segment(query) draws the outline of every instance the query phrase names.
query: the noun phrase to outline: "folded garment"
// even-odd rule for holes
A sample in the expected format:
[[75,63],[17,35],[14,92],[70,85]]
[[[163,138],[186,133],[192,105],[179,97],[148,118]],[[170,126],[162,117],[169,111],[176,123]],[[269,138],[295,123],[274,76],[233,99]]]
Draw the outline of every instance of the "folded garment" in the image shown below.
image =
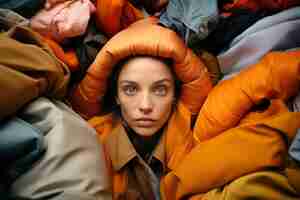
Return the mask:
[[13,10],[24,17],[29,18],[31,17],[43,7],[43,1],[39,0],[0,0],[0,8]]
[[45,8],[48,9],[52,8],[53,7],[57,4],[63,2],[70,1],[68,0],[46,0],[45,4]]
[[299,162],[300,165],[300,129],[299,127],[297,134],[294,139],[289,149],[289,156],[298,162]]
[[161,11],[166,7],[169,1],[170,0],[131,0],[131,2],[136,3],[141,5],[139,6],[143,6],[148,13],[151,14],[151,15]]
[[84,34],[86,30],[91,14],[96,10],[93,4],[90,0],[77,0],[75,1],[68,1],[59,3],[52,8],[48,10],[44,9],[38,12],[31,20],[30,26],[35,30],[42,34],[58,41],[61,41],[67,38],[78,36]]
[[109,190],[110,185],[101,145],[98,141],[95,130],[88,125],[84,120],[66,105],[60,101],[52,101],[46,98],[41,97],[27,105],[18,115],[20,118],[29,123],[34,127],[40,130],[44,137],[44,141],[47,148],[44,155],[31,169],[15,180],[10,189],[11,195],[34,199],[46,199],[51,198],[56,200],[60,199],[101,200],[111,199],[111,194]]
[[250,27],[234,39],[230,44],[228,48],[218,55],[218,59],[220,64],[221,71],[225,74],[233,73],[239,71],[243,68],[255,63],[267,53],[270,51],[281,50],[285,50],[298,47],[300,46],[300,37],[298,37],[300,30],[300,7],[296,7],[281,12],[277,14],[263,18]]
[[13,11],[8,9],[4,9],[0,8],[0,31],[6,31],[12,27],[18,25],[29,26],[29,20],[23,17],[17,13]]
[[205,39],[193,38],[189,41],[188,45],[193,49],[204,49],[214,54],[214,55],[218,55],[221,51],[228,47],[232,40],[233,39],[244,31],[256,22],[267,15],[265,12],[253,12],[245,10],[240,10],[242,11],[237,11],[233,12],[230,16],[224,17],[223,16],[219,17],[219,21],[216,27]]
[[187,44],[190,39],[195,38],[203,39],[208,36],[209,33],[216,27],[218,20],[218,12],[217,1],[205,0],[191,0],[187,1],[183,0],[170,0],[165,11],[161,14],[160,19],[160,23],[167,27],[171,28],[178,33],[184,39]]
[[0,159],[2,163],[0,169],[1,183],[8,185],[12,184],[16,179],[32,167],[33,163],[41,157],[45,151],[44,139],[43,135],[39,129],[34,127],[29,123],[25,121],[18,117],[12,117],[14,118],[7,119],[1,122],[0,127]]
[[290,183],[286,175],[283,171],[277,170],[266,170],[248,174],[231,182],[230,184],[227,184],[223,187],[214,189],[207,193],[208,194],[203,195],[202,199],[217,200],[215,199],[242,200],[250,199],[263,200],[298,200],[300,196]]
[[94,19],[91,19],[88,26],[87,30],[84,36],[74,38],[71,42],[75,49],[76,55],[79,60],[80,65],[78,70],[73,72],[71,78],[71,84],[73,83],[77,83],[82,80],[89,66],[92,64],[96,57],[99,51],[104,45],[108,40],[106,36],[97,29],[96,24]]
[[300,2],[297,0],[252,0],[236,0],[232,3],[228,3],[223,7],[227,10],[232,9],[248,9],[252,11],[265,10],[274,11],[278,11],[287,9],[294,6],[300,5]]
[[0,35],[0,86],[1,90],[0,97],[0,120],[7,116],[15,114],[21,107],[35,98],[45,95],[49,97],[58,98],[63,98],[66,93],[67,86],[69,81],[70,73],[67,66],[57,59],[48,46],[43,41],[41,36],[28,28],[17,26],[7,32]]

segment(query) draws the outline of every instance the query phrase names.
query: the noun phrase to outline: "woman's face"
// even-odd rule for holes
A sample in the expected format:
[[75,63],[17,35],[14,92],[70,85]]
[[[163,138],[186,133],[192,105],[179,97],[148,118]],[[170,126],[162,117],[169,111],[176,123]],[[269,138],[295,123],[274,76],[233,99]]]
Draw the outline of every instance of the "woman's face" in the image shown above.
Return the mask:
[[159,130],[165,123],[168,119],[172,111],[172,105],[175,100],[174,87],[174,78],[168,66],[159,60],[151,57],[137,57],[129,60],[121,69],[117,85],[117,101],[121,109],[121,114],[123,118],[132,129],[138,134],[146,137],[151,136]]

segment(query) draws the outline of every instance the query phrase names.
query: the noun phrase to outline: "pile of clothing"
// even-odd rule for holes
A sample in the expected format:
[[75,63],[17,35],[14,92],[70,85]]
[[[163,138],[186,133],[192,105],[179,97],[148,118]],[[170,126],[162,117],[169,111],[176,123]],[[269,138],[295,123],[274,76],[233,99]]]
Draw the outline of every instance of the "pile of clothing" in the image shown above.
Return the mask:
[[[50,199],[54,197],[58,199],[110,199],[110,194],[106,190],[109,186],[108,179],[100,170],[105,170],[103,153],[97,141],[96,132],[77,114],[66,105],[69,92],[81,81],[100,50],[110,38],[139,20],[151,17],[155,17],[160,25],[169,28],[178,34],[187,46],[203,60],[215,85],[221,83],[262,60],[264,56],[274,51],[279,51],[283,54],[291,52],[300,47],[300,0],[218,0],[66,0],[0,0],[0,153],[0,160],[4,163],[1,167],[0,196],[9,199],[20,199],[24,197],[31,199]],[[300,126],[294,138],[289,138],[289,152],[286,171],[290,182],[300,197]],[[300,90],[298,94],[286,100],[290,111],[300,113]],[[69,143],[69,137],[78,137],[78,143]],[[198,130],[209,129],[200,123],[195,123],[199,126]],[[231,101],[219,96],[213,97],[222,101]],[[209,136],[199,133],[200,140]],[[74,166],[78,161],[87,165]],[[222,116],[227,120],[229,116],[224,112]],[[283,59],[276,62],[285,64]],[[49,177],[41,180],[37,177]],[[58,181],[57,177],[65,177]],[[211,111],[212,108],[203,108]],[[85,143],[79,142],[86,139]]]

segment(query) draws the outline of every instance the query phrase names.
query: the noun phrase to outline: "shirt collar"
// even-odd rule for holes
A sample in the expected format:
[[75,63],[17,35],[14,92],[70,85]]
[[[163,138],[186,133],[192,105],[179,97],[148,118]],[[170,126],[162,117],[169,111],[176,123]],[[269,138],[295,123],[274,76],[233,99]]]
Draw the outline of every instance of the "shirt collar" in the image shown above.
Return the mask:
[[[135,149],[128,136],[121,122],[118,122],[116,126],[113,128],[112,132],[108,137],[104,145],[108,152],[111,160],[112,161],[112,165],[115,171],[119,170],[126,165],[129,161],[138,156],[138,154]],[[159,142],[155,148],[153,152],[153,157],[161,162],[163,166],[164,169],[165,167],[165,151],[164,146],[165,136],[164,132]]]

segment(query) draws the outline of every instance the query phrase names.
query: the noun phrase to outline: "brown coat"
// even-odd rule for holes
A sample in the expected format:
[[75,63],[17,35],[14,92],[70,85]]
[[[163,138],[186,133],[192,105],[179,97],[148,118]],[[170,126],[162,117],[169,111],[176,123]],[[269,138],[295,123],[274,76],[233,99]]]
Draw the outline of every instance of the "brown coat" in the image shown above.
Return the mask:
[[50,48],[43,41],[41,36],[28,28],[22,27],[15,27],[9,31],[0,35],[0,98],[0,119],[13,114],[24,105],[37,97],[45,95],[49,97],[61,98],[65,95],[69,79],[70,73],[66,65],[59,61],[52,52]]

